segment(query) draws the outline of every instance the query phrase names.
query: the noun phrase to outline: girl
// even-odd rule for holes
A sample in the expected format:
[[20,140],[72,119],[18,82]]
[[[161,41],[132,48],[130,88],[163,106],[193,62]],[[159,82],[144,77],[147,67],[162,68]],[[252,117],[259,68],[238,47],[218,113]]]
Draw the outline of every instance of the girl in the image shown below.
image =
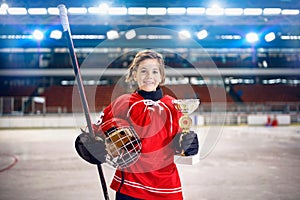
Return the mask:
[[[155,199],[166,199],[179,200],[183,199],[181,184],[176,165],[174,162],[174,155],[183,152],[186,156],[198,154],[198,142],[197,135],[193,132],[184,135],[180,133],[180,128],[178,122],[182,114],[176,109],[172,103],[173,97],[163,94],[160,86],[163,85],[165,78],[165,66],[163,58],[161,54],[152,50],[144,50],[137,53],[129,68],[126,82],[136,83],[138,87],[134,93],[130,94],[125,94],[119,97],[107,107],[104,110],[99,123],[94,125],[95,134],[103,134],[101,124],[113,119],[119,119],[126,120],[133,128],[138,135],[142,144],[141,155],[135,163],[124,169],[117,169],[111,184],[111,188],[116,191],[116,200]],[[105,162],[105,145],[101,142],[92,139],[88,139],[88,134],[83,133],[77,139],[75,143],[76,149],[78,153],[82,158],[91,163],[96,164]],[[86,146],[92,147],[89,153]]]

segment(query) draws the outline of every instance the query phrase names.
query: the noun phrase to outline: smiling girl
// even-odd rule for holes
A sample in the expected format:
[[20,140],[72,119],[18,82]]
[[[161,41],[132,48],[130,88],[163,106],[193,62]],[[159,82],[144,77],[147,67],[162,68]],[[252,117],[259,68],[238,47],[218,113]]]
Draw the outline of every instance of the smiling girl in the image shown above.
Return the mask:
[[[114,176],[111,184],[111,188],[116,191],[116,200],[125,200],[148,199],[154,200],[166,199],[179,200],[183,199],[182,190],[180,179],[174,160],[174,155],[179,154],[183,151],[186,156],[198,154],[198,141],[197,136],[194,132],[189,134],[184,135],[180,133],[181,130],[178,121],[182,114],[176,109],[172,103],[173,97],[163,94],[161,87],[165,80],[165,66],[163,56],[158,52],[151,50],[144,50],[137,53],[133,61],[129,67],[126,81],[137,85],[136,91],[131,94],[125,94],[119,97],[107,107],[105,108],[101,117],[100,123],[94,126],[95,134],[104,134],[100,124],[108,122],[113,119],[119,119],[126,120],[133,128],[139,136],[142,145],[141,154],[137,161],[128,167],[122,169],[118,168]],[[88,161],[88,156],[98,158],[104,151],[103,144],[98,146],[94,152],[96,156],[84,154],[78,150],[79,155]],[[102,159],[99,163],[104,162]]]

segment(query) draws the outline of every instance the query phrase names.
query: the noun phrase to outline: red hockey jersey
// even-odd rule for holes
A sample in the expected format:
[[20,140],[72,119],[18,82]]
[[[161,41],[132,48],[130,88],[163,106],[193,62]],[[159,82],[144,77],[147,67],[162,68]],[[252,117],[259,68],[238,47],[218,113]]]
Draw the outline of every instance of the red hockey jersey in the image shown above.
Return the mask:
[[178,200],[182,199],[182,191],[181,184],[174,158],[175,151],[172,142],[175,136],[180,130],[178,122],[181,115],[172,104],[173,97],[167,95],[163,96],[160,100],[156,101],[145,99],[137,92],[132,94],[126,94],[121,96],[108,106],[104,111],[102,118],[102,123],[112,118],[121,118],[129,121],[132,126],[140,137],[142,145],[142,151],[138,161],[129,167],[121,171],[117,169],[111,184],[111,188],[124,194],[135,198],[156,200],[163,199],[167,199]]

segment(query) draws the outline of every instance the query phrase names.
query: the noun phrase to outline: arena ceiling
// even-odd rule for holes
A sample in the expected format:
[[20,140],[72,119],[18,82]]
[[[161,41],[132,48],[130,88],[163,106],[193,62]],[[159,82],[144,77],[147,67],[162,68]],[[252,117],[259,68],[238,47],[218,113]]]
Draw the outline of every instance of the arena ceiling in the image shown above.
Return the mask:
[[[204,29],[208,31],[209,35],[205,40],[194,39],[205,47],[251,47],[251,45],[237,40],[220,40],[221,36],[239,35],[243,38],[248,32],[254,31],[263,36],[270,32],[274,32],[277,38],[272,42],[262,42],[258,44],[260,47],[283,48],[298,48],[300,43],[300,13],[291,15],[266,15],[262,14],[258,15],[205,15],[190,15],[186,14],[178,15],[147,15],[108,15],[86,14],[69,14],[69,18],[71,29],[73,35],[105,35],[110,30],[115,30],[122,34],[130,30],[142,29],[146,27],[153,27],[157,28],[155,33],[150,34],[165,35],[165,29],[171,30],[177,32],[184,29],[194,33]],[[54,47],[65,46],[65,44],[59,40],[48,39],[51,30],[61,30],[61,28],[59,16],[50,14],[40,15],[27,14],[23,15],[0,14],[0,35],[2,36],[0,44],[0,48],[13,47]],[[210,8],[216,3],[223,8],[259,8],[263,9],[268,8],[278,8],[288,10],[300,10],[300,0],[276,0],[262,1],[254,0],[238,1],[234,0],[220,1],[198,0],[200,1],[188,0],[183,1],[159,0],[137,1],[129,0],[117,0],[113,1],[106,1],[110,7],[141,7],[148,8],[193,7]],[[100,3],[105,3],[105,1],[87,0],[79,0],[66,1],[60,0],[42,1],[30,0],[26,1],[8,0],[2,0],[12,7],[37,8],[54,8],[63,3],[67,8],[76,7],[86,8],[99,6]],[[182,46],[188,46],[191,44],[185,43],[170,42],[170,40],[144,40],[132,42],[121,37],[117,40],[108,44],[115,47],[120,46],[128,47],[142,43],[148,45],[163,45],[167,47]],[[38,42],[26,40],[21,40],[17,38],[23,35],[30,35],[34,29],[40,29],[47,35],[44,40]],[[96,45],[105,39],[93,38],[95,39],[74,39],[75,46],[82,47],[91,47]],[[292,39],[280,39],[281,36],[285,36],[292,37]]]

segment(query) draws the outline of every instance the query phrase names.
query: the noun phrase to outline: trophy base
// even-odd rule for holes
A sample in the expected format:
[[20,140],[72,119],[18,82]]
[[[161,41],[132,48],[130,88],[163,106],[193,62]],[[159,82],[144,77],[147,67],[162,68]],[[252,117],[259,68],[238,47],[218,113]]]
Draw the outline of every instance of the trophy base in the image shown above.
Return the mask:
[[193,156],[189,156],[187,157],[178,155],[174,156],[174,160],[176,164],[189,165],[194,165],[200,162],[200,158],[198,154],[197,154]]

